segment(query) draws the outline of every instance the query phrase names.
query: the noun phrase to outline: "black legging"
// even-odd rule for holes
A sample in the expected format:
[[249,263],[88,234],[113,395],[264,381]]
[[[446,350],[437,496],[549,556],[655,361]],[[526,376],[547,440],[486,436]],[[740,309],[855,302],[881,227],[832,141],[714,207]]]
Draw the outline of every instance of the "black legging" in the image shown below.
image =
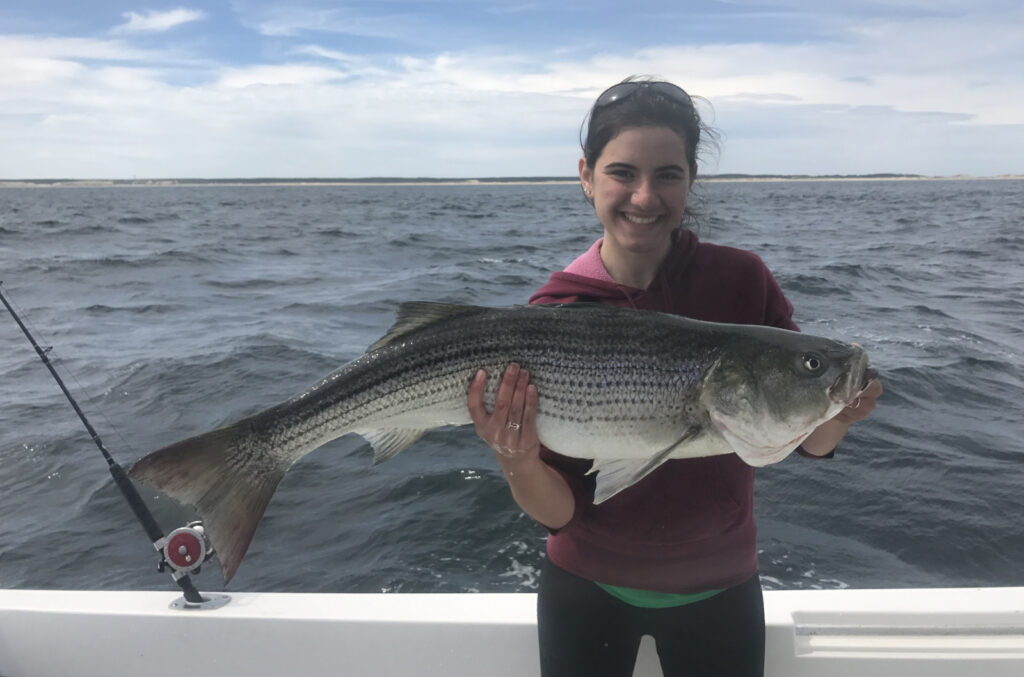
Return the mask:
[[631,677],[641,637],[649,634],[655,639],[664,677],[763,677],[765,634],[763,600],[759,579],[756,574],[746,582],[702,601],[682,606],[663,609],[650,609],[634,607],[610,595],[592,582],[574,575],[545,560],[542,571],[538,597],[538,625],[542,677]]

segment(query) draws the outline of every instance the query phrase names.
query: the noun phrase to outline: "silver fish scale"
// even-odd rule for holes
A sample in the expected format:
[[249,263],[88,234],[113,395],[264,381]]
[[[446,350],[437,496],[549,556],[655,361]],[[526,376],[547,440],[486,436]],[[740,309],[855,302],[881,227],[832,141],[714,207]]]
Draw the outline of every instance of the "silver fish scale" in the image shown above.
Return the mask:
[[[537,416],[584,429],[591,435],[605,435],[611,429],[628,436],[655,421],[703,419],[697,403],[702,375],[715,358],[714,343],[699,335],[681,343],[678,327],[660,326],[672,321],[644,313],[649,322],[641,332],[631,311],[609,312],[607,308],[531,308],[503,309],[482,308],[411,331],[353,361],[289,401],[262,414],[259,426],[281,456],[293,460],[328,440],[352,431],[397,428],[429,428],[470,422],[465,402],[468,385],[478,368],[497,378],[513,360],[527,369],[541,396]],[[489,377],[485,402],[492,407],[499,379]]]

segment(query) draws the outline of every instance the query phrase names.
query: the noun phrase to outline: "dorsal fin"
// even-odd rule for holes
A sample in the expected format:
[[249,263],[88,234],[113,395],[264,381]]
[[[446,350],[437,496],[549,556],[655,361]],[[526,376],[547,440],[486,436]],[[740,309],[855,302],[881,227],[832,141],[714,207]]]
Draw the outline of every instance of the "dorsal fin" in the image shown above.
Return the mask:
[[396,312],[396,320],[386,334],[368,348],[367,353],[387,345],[401,337],[435,323],[464,315],[483,311],[489,309],[481,306],[432,302],[405,302],[400,304]]

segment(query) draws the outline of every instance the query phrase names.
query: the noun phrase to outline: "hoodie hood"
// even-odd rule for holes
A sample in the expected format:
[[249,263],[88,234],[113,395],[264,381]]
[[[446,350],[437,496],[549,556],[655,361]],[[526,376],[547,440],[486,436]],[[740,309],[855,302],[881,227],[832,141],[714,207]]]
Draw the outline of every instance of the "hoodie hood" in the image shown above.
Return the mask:
[[698,248],[698,238],[690,230],[678,229],[673,234],[673,246],[648,289],[639,289],[615,282],[603,267],[600,258],[600,248],[603,238],[598,240],[590,249],[562,271],[552,274],[548,282],[529,299],[531,304],[544,303],[599,302],[651,310],[675,310],[671,292],[673,288],[680,288],[679,284],[687,273],[691,261]]

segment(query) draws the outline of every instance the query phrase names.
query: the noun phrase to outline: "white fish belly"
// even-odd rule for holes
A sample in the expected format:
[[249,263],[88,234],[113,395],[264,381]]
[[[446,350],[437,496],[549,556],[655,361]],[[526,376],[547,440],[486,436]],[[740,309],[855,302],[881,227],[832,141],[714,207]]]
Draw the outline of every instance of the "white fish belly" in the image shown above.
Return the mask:
[[538,433],[545,446],[564,455],[590,459],[647,459],[677,444],[669,458],[691,458],[732,453],[731,447],[717,434],[702,434],[680,443],[684,432],[677,427],[668,425],[655,427],[646,422],[618,422],[614,425],[576,424],[542,419],[538,420]]

